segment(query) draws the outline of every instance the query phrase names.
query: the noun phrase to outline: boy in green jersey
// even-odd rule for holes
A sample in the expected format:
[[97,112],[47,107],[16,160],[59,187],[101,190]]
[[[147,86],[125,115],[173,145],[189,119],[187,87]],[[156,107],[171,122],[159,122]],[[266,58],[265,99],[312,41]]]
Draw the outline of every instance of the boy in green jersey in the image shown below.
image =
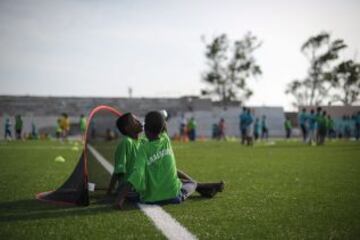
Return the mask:
[[[123,138],[118,145],[115,152],[115,162],[114,169],[108,189],[108,195],[111,195],[116,183],[118,183],[118,192],[122,184],[126,181],[131,174],[133,169],[136,156],[140,142],[139,136],[142,131],[142,125],[138,119],[134,115],[130,113],[126,113],[119,117],[116,123],[117,127],[124,137]],[[132,191],[131,197],[136,197],[136,193]]]
[[87,122],[85,117],[82,113],[79,120],[80,131],[82,138],[83,142],[85,140],[85,136],[86,126]]
[[122,209],[125,199],[132,187],[139,193],[141,202],[158,204],[175,203],[179,203],[183,201],[195,191],[197,191],[204,196],[210,197],[214,196],[217,192],[222,191],[224,186],[223,182],[215,183],[198,183],[182,172],[177,171],[175,159],[170,140],[166,132],[166,123],[161,113],[153,111],[147,114],[145,118],[145,134],[148,140],[141,143],[138,152],[133,170],[131,174],[127,179],[127,183],[122,189],[116,201],[116,207]]
[[335,127],[334,120],[332,119],[330,115],[328,115],[327,118],[327,130],[328,136],[331,140],[332,139],[336,137]]
[[284,121],[284,126],[286,134],[286,139],[290,139],[291,137],[292,129],[292,125],[289,119],[290,118],[286,118],[285,123]]
[[15,120],[15,127],[16,139],[20,140],[22,138],[22,134],[23,122],[21,115],[16,115]]
[[317,144],[319,145],[323,145],[325,143],[325,139],[327,131],[327,117],[326,111],[323,111],[323,112],[319,114],[317,118],[318,130],[318,140]]

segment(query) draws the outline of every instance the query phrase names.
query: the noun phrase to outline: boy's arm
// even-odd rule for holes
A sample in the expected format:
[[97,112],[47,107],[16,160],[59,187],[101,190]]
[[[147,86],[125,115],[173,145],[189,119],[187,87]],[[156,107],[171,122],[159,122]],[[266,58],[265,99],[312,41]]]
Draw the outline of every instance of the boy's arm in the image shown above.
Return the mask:
[[113,190],[118,179],[119,179],[119,183],[121,181],[124,176],[125,171],[126,169],[125,168],[127,153],[127,147],[126,141],[122,140],[117,147],[115,153],[115,157],[114,155],[115,161],[114,172],[112,175],[109,185],[107,193],[109,195],[111,194]]
[[131,189],[132,187],[132,185],[128,182],[126,182],[123,186],[116,199],[115,204],[115,208],[119,209],[119,210],[123,209],[123,207],[126,197]]
[[116,184],[117,180],[119,180],[119,183],[123,178],[124,174],[120,173],[116,174],[118,173],[113,173],[111,177],[111,179],[108,187],[107,194],[107,195],[111,195],[112,192]]

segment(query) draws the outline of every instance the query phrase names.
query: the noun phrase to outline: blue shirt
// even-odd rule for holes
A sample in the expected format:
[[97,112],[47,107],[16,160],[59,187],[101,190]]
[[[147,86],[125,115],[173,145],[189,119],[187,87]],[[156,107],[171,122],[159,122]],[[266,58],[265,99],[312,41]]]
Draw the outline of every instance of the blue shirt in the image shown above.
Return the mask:
[[314,114],[310,114],[308,118],[309,122],[309,126],[310,130],[314,130],[316,127],[317,119],[316,121],[316,116]]
[[308,117],[306,112],[301,112],[299,115],[299,121],[301,125],[305,125],[307,120],[308,120]]
[[262,119],[261,122],[262,129],[263,128],[267,128],[266,119]]
[[241,113],[239,117],[240,119],[240,128],[242,129],[246,128],[247,117],[247,113],[246,112],[242,112],[244,113]]
[[260,133],[260,122],[259,121],[255,121],[254,126],[254,132],[256,133]]
[[5,124],[5,131],[10,131],[11,127],[11,122],[10,121],[6,121]]
[[252,124],[253,120],[253,118],[251,114],[249,113],[245,114],[247,115],[246,118],[246,126],[248,127]]

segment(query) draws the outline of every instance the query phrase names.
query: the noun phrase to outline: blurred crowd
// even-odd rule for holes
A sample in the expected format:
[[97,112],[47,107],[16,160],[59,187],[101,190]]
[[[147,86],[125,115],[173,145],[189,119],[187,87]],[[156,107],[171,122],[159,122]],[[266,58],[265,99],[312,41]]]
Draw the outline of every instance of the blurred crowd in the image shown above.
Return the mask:
[[[36,139],[46,139],[50,137],[48,132],[39,133],[35,121],[31,120],[31,132],[24,132],[24,125],[25,123],[21,115],[16,115],[13,120],[9,117],[5,117],[4,136],[5,140],[10,140],[17,139],[15,140]],[[56,139],[63,140],[67,140],[71,129],[71,125],[70,118],[67,113],[63,113],[57,118],[56,125],[54,133]],[[87,121],[83,114],[81,114],[79,119],[79,123],[78,123],[81,136],[84,138],[86,127]]]

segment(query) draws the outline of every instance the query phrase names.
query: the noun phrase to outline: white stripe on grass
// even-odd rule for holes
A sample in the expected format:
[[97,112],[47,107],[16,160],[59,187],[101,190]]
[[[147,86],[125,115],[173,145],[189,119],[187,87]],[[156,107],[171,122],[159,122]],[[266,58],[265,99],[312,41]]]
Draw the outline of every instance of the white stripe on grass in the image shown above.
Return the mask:
[[92,154],[101,165],[111,174],[113,173],[114,168],[100,153],[94,148],[89,144],[88,143],[87,147]]
[[[197,239],[196,236],[191,233],[183,226],[177,221],[173,218],[158,205],[151,205],[138,203],[138,207],[145,213],[145,215],[149,217],[157,228],[170,240]],[[88,149],[103,167],[111,174],[113,173],[113,166],[94,148],[88,143]]]

